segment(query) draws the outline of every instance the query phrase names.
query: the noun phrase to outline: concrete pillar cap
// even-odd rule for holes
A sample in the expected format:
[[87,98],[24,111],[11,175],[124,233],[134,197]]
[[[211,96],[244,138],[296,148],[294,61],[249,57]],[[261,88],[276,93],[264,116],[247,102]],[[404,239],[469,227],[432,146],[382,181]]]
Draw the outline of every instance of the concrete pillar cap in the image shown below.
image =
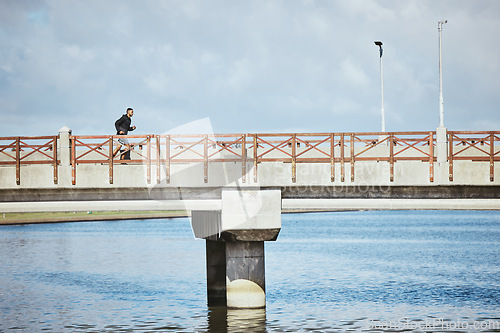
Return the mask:
[[71,133],[72,131],[69,127],[65,126],[63,126],[60,130],[59,128],[59,133]]

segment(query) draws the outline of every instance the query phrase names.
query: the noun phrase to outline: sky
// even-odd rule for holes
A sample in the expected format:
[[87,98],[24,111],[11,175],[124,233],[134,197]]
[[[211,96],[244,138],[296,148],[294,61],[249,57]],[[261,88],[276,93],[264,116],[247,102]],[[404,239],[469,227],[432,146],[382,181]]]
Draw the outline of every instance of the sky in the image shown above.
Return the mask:
[[208,118],[215,133],[263,133],[376,132],[381,130],[381,78],[379,50],[374,41],[383,41],[383,73],[384,105],[387,131],[431,131],[439,127],[439,44],[438,21],[446,19],[442,33],[442,58],[444,109],[444,125],[450,130],[500,130],[500,1],[493,0],[145,0],[0,0],[0,136],[55,135],[65,125],[76,135],[102,135],[115,134],[114,122],[131,106],[135,111],[132,122],[138,129],[130,134],[161,134],[199,119]]

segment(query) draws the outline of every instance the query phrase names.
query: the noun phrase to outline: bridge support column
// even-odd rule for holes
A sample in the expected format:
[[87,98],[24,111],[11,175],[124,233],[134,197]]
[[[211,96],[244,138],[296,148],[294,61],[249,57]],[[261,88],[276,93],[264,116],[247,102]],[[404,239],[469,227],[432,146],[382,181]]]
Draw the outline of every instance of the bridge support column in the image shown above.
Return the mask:
[[226,306],[227,302],[226,291],[226,249],[225,242],[206,240],[206,264],[207,286],[207,290],[208,306]]
[[261,308],[265,307],[265,278],[264,245],[264,241],[216,241],[206,240],[207,285],[208,306],[226,306],[229,308]]
[[264,241],[273,241],[277,239],[281,226],[281,192],[277,190],[228,190],[222,192],[222,211],[192,211],[192,225],[195,237],[206,239],[207,287],[208,306],[221,305],[231,308],[264,308],[266,304],[265,299],[265,276]]

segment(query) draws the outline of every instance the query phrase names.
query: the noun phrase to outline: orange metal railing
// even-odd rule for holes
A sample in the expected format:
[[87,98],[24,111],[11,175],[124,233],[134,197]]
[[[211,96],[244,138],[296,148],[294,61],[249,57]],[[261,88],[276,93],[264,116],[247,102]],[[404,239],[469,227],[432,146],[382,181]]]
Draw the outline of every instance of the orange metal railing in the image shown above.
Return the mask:
[[[204,181],[208,183],[208,165],[212,162],[240,162],[242,166],[242,177],[245,178],[246,172],[246,134],[217,134],[213,135],[149,135],[107,136],[71,136],[71,149],[72,183],[76,185],[76,165],[87,163],[109,163],[109,182],[113,184],[113,168],[115,163],[124,164],[146,164],[146,174],[148,185],[151,181],[152,167],[156,166],[157,183],[160,183],[161,168],[164,167],[167,183],[169,183],[171,176],[170,172],[172,163],[203,163],[204,169]],[[117,140],[122,137],[126,137],[132,145],[131,160],[120,160],[121,153],[112,158],[114,148],[119,144]],[[221,152],[230,153],[230,157],[220,157]]]
[[499,155],[500,151],[495,150],[495,142],[500,142],[500,132],[490,132],[484,131],[480,132],[464,131],[448,131],[448,152],[449,174],[449,180],[453,182],[453,169],[454,161],[458,160],[481,161],[489,161],[490,181],[494,181],[494,162],[500,159]]
[[[355,180],[355,164],[370,161],[381,161],[389,163],[390,169],[389,175],[390,181],[394,181],[394,165],[399,161],[418,161],[429,164],[429,181],[434,182],[434,164],[436,160],[436,132],[428,132],[376,132],[354,133],[285,133],[275,134],[257,133],[251,134],[179,135],[175,134],[155,135],[136,135],[120,136],[114,135],[86,136],[74,135],[70,136],[70,157],[72,184],[76,184],[77,166],[84,164],[107,164],[109,172],[109,183],[113,184],[113,173],[115,164],[146,164],[147,182],[151,183],[152,167],[156,168],[156,182],[161,183],[160,175],[164,173],[166,183],[171,183],[171,165],[183,163],[199,163],[203,165],[203,181],[208,184],[208,169],[210,164],[228,162],[240,164],[242,181],[246,182],[247,169],[250,163],[253,167],[253,181],[257,183],[259,164],[273,162],[290,163],[292,182],[297,182],[297,163],[324,163],[330,165],[330,180],[334,183],[336,175],[340,175],[340,181],[345,183],[348,167],[351,183]],[[16,182],[19,186],[21,179],[21,165],[38,164],[52,164],[54,169],[54,184],[58,183],[58,166],[60,159],[57,154],[58,136],[40,136],[36,137],[0,137],[0,165],[16,165]],[[449,180],[453,182],[453,170],[455,161],[489,162],[489,171],[490,181],[494,182],[494,163],[500,160],[500,131],[447,131],[448,150]],[[120,137],[126,137],[133,147],[130,160],[120,160],[121,152],[113,158],[113,151],[117,146]]]
[[[249,148],[253,149],[254,176],[255,182],[257,178],[257,167],[260,162],[280,162],[291,163],[292,171],[292,182],[296,182],[296,163],[330,163],[331,182],[335,182],[335,165],[340,164],[340,172],[341,182],[345,182],[346,168],[347,163],[350,167],[351,182],[355,180],[355,161],[386,161],[390,163],[390,180],[394,181],[394,162],[399,161],[412,160],[429,161],[430,178],[433,182],[434,175],[433,166],[436,159],[434,155],[435,139],[435,132],[413,132],[381,133],[376,132],[372,133],[326,133],[288,134],[249,134],[248,136],[253,138],[253,145]],[[384,145],[389,148],[372,153],[377,147],[382,148]],[[266,157],[272,152],[281,156],[275,157]],[[307,157],[311,152],[315,152],[317,156]],[[429,146],[428,152],[424,150],[424,146]],[[302,144],[305,149],[297,150]],[[407,152],[413,153],[410,157]],[[287,146],[291,149],[285,151]]]
[[[151,139],[155,135],[129,135],[127,136],[70,136],[71,146],[71,170],[72,184],[76,185],[77,164],[108,164],[109,168],[109,184],[113,183],[114,163],[122,163],[133,164],[147,162],[149,166],[151,162]],[[118,138],[127,138],[132,144],[134,148],[138,147],[141,149],[133,149],[136,154],[136,158],[132,160],[119,160],[122,153],[118,153],[117,156],[113,157],[113,148],[119,144]],[[150,167],[148,169],[148,182],[150,182]]]
[[[241,164],[242,181],[246,182],[247,161],[253,163],[254,175],[254,182],[257,181],[259,163],[274,162],[290,163],[292,170],[292,182],[296,182],[296,164],[301,163],[330,163],[331,181],[335,182],[335,166],[340,165],[341,182],[345,181],[346,165],[350,166],[351,181],[355,180],[355,161],[386,161],[390,163],[390,180],[394,181],[394,162],[416,160],[429,163],[429,172],[430,182],[434,179],[433,165],[436,159],[434,155],[435,132],[401,132],[397,133],[302,133],[266,134],[228,134],[204,135],[131,135],[126,137],[133,142],[134,159],[124,161],[110,158],[120,136],[72,136],[72,167],[73,183],[76,183],[76,165],[84,163],[109,163],[109,182],[113,182],[113,163],[146,164],[147,182],[151,183],[151,169],[153,165],[157,168],[157,182],[160,183],[160,172],[163,165],[167,184],[171,178],[171,165],[177,163],[203,163],[204,181],[208,183],[208,164],[220,162],[233,162]],[[92,153],[100,158],[84,158]],[[372,152],[384,146],[383,151]],[[220,156],[223,152],[228,156]],[[251,157],[246,156],[251,151]],[[100,151],[107,147],[105,152]]]
[[57,142],[58,136],[29,136],[27,137],[0,137],[0,165],[15,165],[16,171],[16,184],[20,186],[21,180],[21,165],[40,164],[46,164],[53,165],[53,180],[56,185],[58,181],[58,166],[59,162],[57,158]]

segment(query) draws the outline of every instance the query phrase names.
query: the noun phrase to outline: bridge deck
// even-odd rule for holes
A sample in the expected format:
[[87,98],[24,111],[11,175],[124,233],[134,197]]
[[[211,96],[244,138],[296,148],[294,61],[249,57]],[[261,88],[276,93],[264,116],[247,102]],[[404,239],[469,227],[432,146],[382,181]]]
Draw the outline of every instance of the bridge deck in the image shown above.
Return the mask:
[[[282,199],[282,212],[323,211],[366,210],[491,210],[500,210],[500,199],[442,199],[438,200],[432,199]],[[63,201],[41,202],[8,202],[0,203],[0,213],[39,212],[86,212],[115,211],[180,211],[207,210],[221,210],[222,200],[142,200],[120,201],[109,200],[107,201]]]

